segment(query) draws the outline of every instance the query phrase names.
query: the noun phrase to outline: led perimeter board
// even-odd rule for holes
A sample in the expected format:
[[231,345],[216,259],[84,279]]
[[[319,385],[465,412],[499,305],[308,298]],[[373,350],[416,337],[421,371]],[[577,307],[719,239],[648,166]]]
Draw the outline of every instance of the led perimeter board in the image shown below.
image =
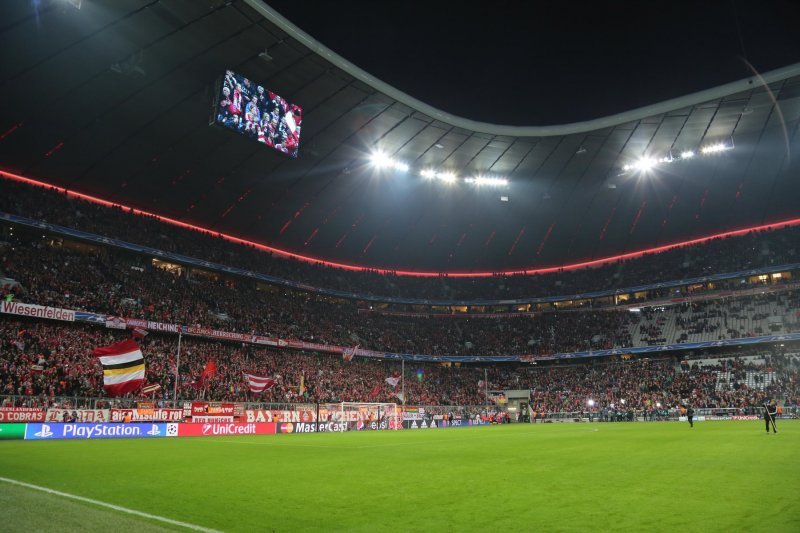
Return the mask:
[[298,153],[302,116],[302,110],[299,106],[291,104],[278,95],[229,70],[216,85],[214,107],[212,122],[296,158]]

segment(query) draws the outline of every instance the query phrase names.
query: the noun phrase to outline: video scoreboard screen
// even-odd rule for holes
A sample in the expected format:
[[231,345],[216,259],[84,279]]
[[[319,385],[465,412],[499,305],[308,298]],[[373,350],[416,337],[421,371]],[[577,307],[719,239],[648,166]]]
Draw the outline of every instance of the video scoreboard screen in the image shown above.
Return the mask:
[[295,158],[298,154],[302,116],[302,108],[288,102],[278,95],[240,75],[227,70],[219,85],[219,91],[214,103],[214,122],[219,125]]

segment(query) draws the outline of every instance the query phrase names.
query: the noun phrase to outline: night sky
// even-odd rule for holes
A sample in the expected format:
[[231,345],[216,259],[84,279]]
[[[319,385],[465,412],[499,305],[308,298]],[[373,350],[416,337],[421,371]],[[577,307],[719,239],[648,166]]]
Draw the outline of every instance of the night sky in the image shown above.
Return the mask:
[[268,4],[319,41],[359,67],[424,102],[455,115],[487,122],[518,125],[546,125],[586,120],[632,109],[751,76],[755,68],[759,73],[800,61],[800,2],[730,0],[715,2],[570,2],[558,0],[547,2],[496,0],[491,2],[341,1],[266,0]]

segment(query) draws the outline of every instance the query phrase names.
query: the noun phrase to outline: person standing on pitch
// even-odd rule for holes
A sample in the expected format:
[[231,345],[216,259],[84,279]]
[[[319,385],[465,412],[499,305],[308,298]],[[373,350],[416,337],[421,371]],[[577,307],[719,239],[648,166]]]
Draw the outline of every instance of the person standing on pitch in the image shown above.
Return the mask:
[[688,421],[691,427],[693,428],[693,421],[694,411],[692,406],[688,405],[686,409],[686,413]]
[[774,433],[777,433],[775,422],[775,417],[777,413],[777,407],[776,400],[773,399],[769,404],[764,403],[764,417],[766,428],[767,435],[770,430],[770,426],[771,424]]

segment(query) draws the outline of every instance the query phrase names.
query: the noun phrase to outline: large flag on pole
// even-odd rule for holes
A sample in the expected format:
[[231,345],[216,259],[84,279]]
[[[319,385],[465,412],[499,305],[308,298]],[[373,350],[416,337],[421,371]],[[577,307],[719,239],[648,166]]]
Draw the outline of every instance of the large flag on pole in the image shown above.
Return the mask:
[[108,395],[114,397],[137,391],[145,384],[145,365],[142,353],[137,342],[131,338],[108,346],[96,347],[92,354],[98,357],[103,368],[104,380],[104,389]]
[[387,383],[393,388],[395,388],[398,384],[399,383],[401,378],[396,376],[392,376],[385,379],[386,383]]
[[248,374],[244,374],[248,382],[250,391],[256,393],[260,393],[270,389],[275,386],[276,383],[274,379],[267,377],[262,377],[254,375]]

